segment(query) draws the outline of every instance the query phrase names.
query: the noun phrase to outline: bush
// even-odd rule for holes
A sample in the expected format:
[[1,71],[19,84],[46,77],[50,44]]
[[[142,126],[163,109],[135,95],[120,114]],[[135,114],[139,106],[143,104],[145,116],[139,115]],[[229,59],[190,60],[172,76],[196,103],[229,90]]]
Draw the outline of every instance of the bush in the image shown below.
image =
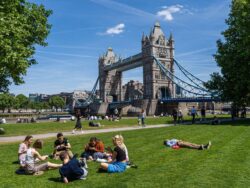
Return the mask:
[[4,128],[0,128],[0,135],[5,134],[5,132]]

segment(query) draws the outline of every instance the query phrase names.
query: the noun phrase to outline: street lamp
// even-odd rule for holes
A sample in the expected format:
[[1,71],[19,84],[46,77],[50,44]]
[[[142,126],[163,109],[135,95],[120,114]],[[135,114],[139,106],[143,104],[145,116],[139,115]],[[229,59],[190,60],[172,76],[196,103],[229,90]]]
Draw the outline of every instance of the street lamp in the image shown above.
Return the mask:
[[163,112],[163,101],[160,102],[161,106],[161,111],[160,116]]

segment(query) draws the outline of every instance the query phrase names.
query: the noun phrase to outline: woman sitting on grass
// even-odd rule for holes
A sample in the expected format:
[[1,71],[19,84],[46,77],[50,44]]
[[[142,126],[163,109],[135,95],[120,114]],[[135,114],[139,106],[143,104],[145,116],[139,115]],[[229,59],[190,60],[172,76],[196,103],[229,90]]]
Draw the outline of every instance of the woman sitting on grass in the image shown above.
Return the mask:
[[41,172],[50,169],[54,169],[58,168],[62,166],[62,164],[56,164],[48,162],[41,164],[36,164],[36,159],[38,159],[42,161],[46,160],[48,157],[48,155],[41,156],[37,150],[38,149],[42,149],[43,144],[42,140],[38,140],[40,139],[36,140],[34,144],[33,143],[33,148],[31,147],[28,148],[26,153],[25,162],[25,169],[27,174],[30,174],[39,175],[43,173]]
[[100,168],[102,170],[106,171],[110,173],[123,172],[126,170],[127,163],[126,154],[124,146],[125,146],[123,142],[123,137],[120,135],[116,135],[116,136],[112,138],[113,143],[115,147],[113,151],[110,150],[110,151],[112,154],[112,160],[108,163],[101,163]]
[[25,167],[25,159],[28,148],[31,146],[33,139],[34,138],[30,135],[29,135],[27,136],[26,136],[24,140],[19,146],[18,153],[18,157],[20,165],[21,168]]

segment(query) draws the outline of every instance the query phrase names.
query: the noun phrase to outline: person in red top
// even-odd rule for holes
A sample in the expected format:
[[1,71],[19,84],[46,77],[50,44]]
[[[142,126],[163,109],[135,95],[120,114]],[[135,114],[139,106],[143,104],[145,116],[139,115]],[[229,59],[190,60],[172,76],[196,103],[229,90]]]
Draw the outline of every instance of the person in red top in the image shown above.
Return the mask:
[[85,146],[84,150],[85,150],[81,155],[82,158],[86,158],[88,160],[95,160],[99,158],[101,158],[101,159],[105,157],[104,150],[104,146],[103,142],[95,137],[91,137],[89,143],[86,145]]

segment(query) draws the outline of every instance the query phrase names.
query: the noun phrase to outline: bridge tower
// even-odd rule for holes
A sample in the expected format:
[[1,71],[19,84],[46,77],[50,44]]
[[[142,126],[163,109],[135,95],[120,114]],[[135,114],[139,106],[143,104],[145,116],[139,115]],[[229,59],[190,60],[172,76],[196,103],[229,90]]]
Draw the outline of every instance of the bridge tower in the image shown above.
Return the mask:
[[172,81],[165,76],[159,69],[151,56],[155,56],[167,69],[174,73],[174,67],[173,69],[174,63],[173,59],[174,53],[174,41],[172,35],[167,39],[161,28],[159,23],[156,22],[148,37],[143,34],[141,43],[142,47],[143,63],[143,75],[144,95],[144,99],[148,99],[152,100],[170,97],[175,97],[175,87]]
[[[105,66],[108,65],[115,63],[117,60],[115,53],[114,53],[112,48],[108,48],[107,53],[99,57],[99,76],[100,80],[99,81],[100,97],[103,101],[104,102],[121,101],[122,82],[121,77],[122,79],[122,72],[116,70],[106,71],[104,69]],[[112,99],[110,98],[111,96],[112,98]]]

